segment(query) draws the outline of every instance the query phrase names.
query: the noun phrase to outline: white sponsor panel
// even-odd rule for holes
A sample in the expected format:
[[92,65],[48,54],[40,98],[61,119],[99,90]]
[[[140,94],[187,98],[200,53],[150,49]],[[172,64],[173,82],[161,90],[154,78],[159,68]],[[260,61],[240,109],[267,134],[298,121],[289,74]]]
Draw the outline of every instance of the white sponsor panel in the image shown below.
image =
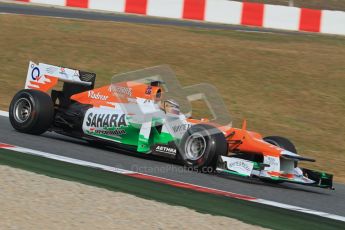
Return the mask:
[[242,4],[241,2],[222,0],[209,0],[206,2],[205,15],[205,21],[232,24],[240,24],[241,22],[242,10]]
[[263,27],[268,28],[282,29],[291,30],[299,30],[300,10],[300,8],[284,6],[272,5],[265,5]]
[[175,18],[179,19],[182,18],[183,6],[183,0],[148,0],[147,9],[147,15],[154,16],[162,17]]
[[233,157],[229,157],[221,156],[221,158],[225,163],[226,161],[227,167],[228,169],[244,175],[249,176],[250,176],[254,166],[254,163],[250,161]]
[[274,171],[279,172],[280,170],[280,158],[278,157],[268,156],[264,156],[264,164],[270,165],[266,167],[265,166],[265,170],[270,171]]
[[125,10],[125,0],[89,0],[89,6],[88,8],[92,9],[108,11],[115,12],[124,12]]
[[47,4],[61,6],[65,6],[66,4],[66,0],[47,0],[49,1],[45,0],[30,0],[31,3],[43,4]]
[[333,11],[323,10],[322,12],[321,27],[320,32],[325,33],[334,34],[345,35],[345,12],[339,11]]
[[[78,70],[71,69],[67,68],[50,65],[42,63],[39,64],[39,68],[42,72],[42,74],[53,76],[58,78],[63,81],[70,82],[74,82],[85,83],[87,82],[82,82],[79,77],[80,75]],[[90,84],[92,83],[88,83],[88,85]]]
[[108,136],[114,136],[120,138],[121,135],[125,135],[126,131],[123,128],[128,126],[126,115],[121,110],[117,109],[95,108],[90,108],[86,113],[84,119],[82,128],[84,133],[91,135],[100,135],[100,134]]

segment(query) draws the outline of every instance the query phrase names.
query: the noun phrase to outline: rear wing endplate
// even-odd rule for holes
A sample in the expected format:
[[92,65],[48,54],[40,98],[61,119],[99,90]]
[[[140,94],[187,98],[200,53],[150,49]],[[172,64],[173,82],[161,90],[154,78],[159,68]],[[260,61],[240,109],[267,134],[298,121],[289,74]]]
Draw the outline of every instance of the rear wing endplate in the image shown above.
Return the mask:
[[78,70],[55,66],[42,63],[36,64],[34,62],[30,61],[25,85],[25,89],[34,89],[46,92],[53,88],[56,84],[60,81],[82,85],[89,86],[93,84],[92,82],[86,81],[81,80],[80,75],[80,71]]

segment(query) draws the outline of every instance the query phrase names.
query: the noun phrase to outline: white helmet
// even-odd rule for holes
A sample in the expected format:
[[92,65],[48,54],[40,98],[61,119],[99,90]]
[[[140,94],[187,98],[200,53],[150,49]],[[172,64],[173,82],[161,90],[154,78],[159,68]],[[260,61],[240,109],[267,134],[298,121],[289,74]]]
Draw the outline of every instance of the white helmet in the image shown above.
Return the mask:
[[180,114],[180,107],[178,103],[174,100],[172,99],[168,99],[170,100],[166,100],[163,102],[164,110],[167,113],[178,115]]

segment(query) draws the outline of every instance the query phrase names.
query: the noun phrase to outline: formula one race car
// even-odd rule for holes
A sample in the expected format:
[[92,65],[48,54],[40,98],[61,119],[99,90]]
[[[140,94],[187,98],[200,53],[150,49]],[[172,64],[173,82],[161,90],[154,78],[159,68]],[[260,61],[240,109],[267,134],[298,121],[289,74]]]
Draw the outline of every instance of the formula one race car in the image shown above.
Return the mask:
[[[325,173],[298,167],[298,161],[315,161],[298,155],[295,146],[288,139],[277,136],[262,137],[259,133],[246,130],[246,122],[244,122],[241,129],[234,128],[229,125],[219,125],[206,119],[193,119],[181,112],[179,103],[173,99],[162,99],[164,90],[163,83],[157,79],[147,80],[113,82],[108,85],[98,88],[94,88],[96,75],[92,73],[49,65],[41,63],[37,65],[30,61],[25,87],[15,95],[10,105],[9,112],[10,121],[13,127],[20,132],[38,135],[48,131],[83,139],[91,143],[101,143],[131,150],[144,154],[150,154],[168,158],[180,160],[185,166],[198,170],[211,169],[217,174],[223,174],[258,178],[263,181],[272,183],[289,182],[332,189],[332,175]],[[62,82],[62,90],[52,90],[59,82]],[[144,76],[139,71],[137,76]]]

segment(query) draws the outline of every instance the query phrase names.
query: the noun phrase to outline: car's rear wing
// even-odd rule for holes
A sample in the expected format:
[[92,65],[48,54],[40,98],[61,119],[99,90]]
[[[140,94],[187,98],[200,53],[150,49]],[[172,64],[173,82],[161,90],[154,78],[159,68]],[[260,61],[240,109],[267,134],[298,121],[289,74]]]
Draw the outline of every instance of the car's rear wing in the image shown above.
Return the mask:
[[88,73],[77,70],[61,67],[40,63],[38,65],[31,61],[30,61],[25,85],[25,89],[34,89],[46,92],[53,88],[59,81],[86,86],[93,86],[95,79],[95,74],[91,73]]

